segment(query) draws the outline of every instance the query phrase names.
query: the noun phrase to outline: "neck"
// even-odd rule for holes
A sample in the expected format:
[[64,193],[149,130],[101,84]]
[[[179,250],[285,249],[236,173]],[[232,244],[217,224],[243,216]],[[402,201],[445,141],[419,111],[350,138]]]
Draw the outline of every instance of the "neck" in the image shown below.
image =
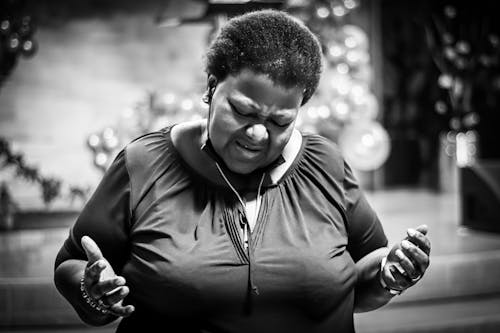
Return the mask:
[[[288,169],[299,152],[302,141],[302,135],[295,129],[289,142],[284,149],[282,156],[268,167],[259,169],[249,174],[243,175],[231,171],[213,149],[208,139],[207,124],[207,119],[194,121],[181,123],[174,126],[171,130],[171,135],[173,143],[175,147],[185,162],[199,175],[213,183],[220,186],[227,187],[227,185],[216,166],[215,162],[217,162],[225,174],[228,179],[238,191],[241,191],[243,195],[248,192],[256,191],[263,173],[267,173],[263,185],[265,187],[277,182],[284,174]],[[204,143],[206,147],[201,149]]]
[[211,163],[215,164],[218,170],[220,175],[224,174],[223,178],[226,183],[229,181],[236,189],[244,192],[251,191],[255,191],[259,185],[263,183],[266,186],[271,184],[273,182],[269,176],[271,168],[272,169],[277,165],[282,164],[282,159],[281,155],[276,161],[265,167],[257,169],[247,174],[240,174],[232,171],[225,163],[216,152],[209,138],[206,140],[200,149],[211,159]]
[[[216,153],[209,141],[207,133],[206,119],[189,122],[183,122],[172,127],[171,132],[172,141],[174,146],[181,156],[184,161],[199,175],[213,183],[219,186],[227,187],[227,184],[221,175],[216,165],[216,161],[230,182],[239,191],[243,194],[249,191],[256,191],[262,176],[263,170],[259,169],[247,175],[238,174],[230,170],[223,161]],[[264,183],[264,186],[270,183],[270,181]]]

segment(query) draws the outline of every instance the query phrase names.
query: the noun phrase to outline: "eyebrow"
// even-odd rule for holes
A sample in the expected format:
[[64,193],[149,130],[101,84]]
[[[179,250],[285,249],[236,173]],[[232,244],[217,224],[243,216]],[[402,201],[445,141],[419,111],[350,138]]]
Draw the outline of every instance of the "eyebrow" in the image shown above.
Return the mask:
[[251,108],[257,111],[260,111],[260,106],[250,98],[244,95],[240,94],[234,94],[229,96],[228,97],[231,103],[232,101],[236,102],[239,104],[243,104],[243,105]]
[[[257,112],[261,110],[260,106],[250,98],[244,95],[240,94],[234,94],[236,95],[232,95],[228,96],[229,101],[232,105],[234,101],[235,102],[240,105],[243,104],[243,106],[252,108],[253,110],[257,111]],[[289,112],[292,112],[296,110],[295,108],[291,108],[289,109],[278,109],[277,112],[276,116],[283,117],[283,116],[287,116]]]

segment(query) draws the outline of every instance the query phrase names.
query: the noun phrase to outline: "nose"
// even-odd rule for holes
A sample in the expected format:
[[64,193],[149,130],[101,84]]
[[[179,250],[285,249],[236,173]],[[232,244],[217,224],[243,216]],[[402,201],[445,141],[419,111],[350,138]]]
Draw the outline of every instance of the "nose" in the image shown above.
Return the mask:
[[261,143],[267,140],[268,139],[268,135],[267,128],[262,124],[256,123],[258,124],[253,124],[246,128],[246,134],[251,141],[255,143]]

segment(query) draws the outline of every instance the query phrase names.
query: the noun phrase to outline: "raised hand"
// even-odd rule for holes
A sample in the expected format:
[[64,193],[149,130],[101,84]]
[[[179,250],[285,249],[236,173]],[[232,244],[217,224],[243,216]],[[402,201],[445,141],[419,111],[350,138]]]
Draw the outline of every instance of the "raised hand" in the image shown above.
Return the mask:
[[421,225],[414,229],[407,229],[407,237],[393,247],[387,256],[387,260],[381,271],[381,278],[389,288],[402,291],[412,286],[420,280],[429,266],[430,262],[429,258],[431,246],[430,241],[427,236],[428,229],[426,225]]
[[111,314],[124,317],[129,316],[135,310],[133,305],[129,305],[123,306],[123,300],[129,294],[129,289],[126,285],[126,281],[124,277],[116,275],[110,263],[106,260],[97,244],[89,236],[82,236],[81,243],[86,253],[88,261],[84,274],[83,281],[83,285],[87,293],[92,299],[96,303],[102,308],[107,310]]

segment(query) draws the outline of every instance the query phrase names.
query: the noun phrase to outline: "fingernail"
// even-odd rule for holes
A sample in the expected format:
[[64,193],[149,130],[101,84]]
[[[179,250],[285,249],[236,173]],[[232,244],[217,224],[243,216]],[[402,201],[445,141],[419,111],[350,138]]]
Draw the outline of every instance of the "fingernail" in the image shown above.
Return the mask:
[[416,235],[417,233],[415,229],[411,228],[407,230],[407,234],[411,237],[417,236]]
[[411,243],[409,241],[405,240],[403,240],[401,244],[403,248],[408,249],[411,247]]
[[425,234],[428,232],[428,226],[425,224],[422,225],[418,227],[419,231]]
[[104,270],[106,267],[106,263],[102,262],[104,261],[99,261],[98,263],[98,267],[100,270]]
[[403,259],[405,258],[405,256],[403,252],[399,249],[398,248],[395,252],[395,254],[398,258]]

